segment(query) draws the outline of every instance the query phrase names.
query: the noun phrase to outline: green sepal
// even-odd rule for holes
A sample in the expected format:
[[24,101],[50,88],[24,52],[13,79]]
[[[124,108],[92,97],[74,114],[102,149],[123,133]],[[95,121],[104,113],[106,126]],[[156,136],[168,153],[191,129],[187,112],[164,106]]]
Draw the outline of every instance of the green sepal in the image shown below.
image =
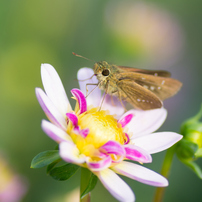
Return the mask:
[[201,169],[195,162],[191,161],[181,160],[182,162],[183,163],[189,167],[201,180],[202,178],[202,170]]
[[59,155],[59,151],[57,150],[48,150],[50,151],[45,151],[40,153],[33,158],[31,164],[31,168],[39,168],[44,167],[52,163],[61,159]]
[[195,154],[196,159],[197,158],[202,157],[202,148],[201,148],[197,150]]
[[198,145],[185,139],[183,139],[178,143],[176,152],[178,157],[178,158],[183,159],[191,159],[195,157],[195,152],[197,151],[198,147]]
[[86,188],[83,192],[83,194],[82,192],[80,198],[82,199],[83,198],[90,192],[94,189],[97,183],[98,178],[97,177],[97,176],[92,173],[89,180],[88,184]]
[[69,179],[80,167],[77,165],[68,163],[68,164],[63,165],[58,167],[56,167],[51,170],[50,169],[49,175],[55,179],[56,180],[63,181]]

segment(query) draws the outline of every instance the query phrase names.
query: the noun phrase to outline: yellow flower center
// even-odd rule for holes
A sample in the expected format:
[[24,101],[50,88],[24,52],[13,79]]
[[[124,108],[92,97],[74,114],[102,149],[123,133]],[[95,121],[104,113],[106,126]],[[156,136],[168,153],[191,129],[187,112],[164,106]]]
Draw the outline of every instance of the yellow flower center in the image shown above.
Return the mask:
[[87,156],[96,156],[97,149],[109,141],[109,140],[116,141],[123,145],[124,143],[125,138],[125,134],[122,127],[120,123],[117,123],[117,121],[112,115],[108,115],[105,110],[98,111],[97,108],[92,108],[92,109],[80,115],[78,115],[78,125],[81,130],[84,129],[89,129],[89,133],[88,133],[87,137],[82,137],[82,136],[75,133],[72,126],[68,128],[68,132],[79,150],[83,154]]

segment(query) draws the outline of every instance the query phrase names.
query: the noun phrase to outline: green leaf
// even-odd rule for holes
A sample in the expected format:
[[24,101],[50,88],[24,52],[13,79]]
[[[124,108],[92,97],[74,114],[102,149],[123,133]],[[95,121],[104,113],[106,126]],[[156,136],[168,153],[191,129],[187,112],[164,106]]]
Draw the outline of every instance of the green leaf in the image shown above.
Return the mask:
[[[48,175],[51,169],[52,171],[52,168],[54,168],[56,164],[57,164],[61,161],[63,160],[61,159],[59,159],[55,161],[48,165],[47,168],[46,172]],[[55,150],[59,150],[59,145],[58,143],[55,147]]]
[[59,150],[59,145],[58,143],[55,147],[55,150]]
[[59,151],[57,150],[48,150],[50,151],[45,151],[40,153],[34,157],[31,163],[31,168],[39,168],[44,167],[60,159],[61,159],[59,155]]
[[89,181],[88,185],[81,195],[81,197],[80,195],[81,199],[83,198],[90,192],[94,189],[97,183],[98,178],[97,177],[97,176],[92,173],[90,178]]
[[56,164],[60,162],[62,159],[58,159],[60,160],[57,160],[47,166],[47,170],[46,171],[48,175],[50,171],[54,168]]
[[80,167],[78,165],[72,164],[68,163],[70,164],[66,164],[62,166],[54,168],[49,172],[50,176],[57,180],[62,181],[69,179]]
[[201,169],[195,162],[191,161],[186,161],[182,160],[182,162],[190,168],[191,168],[192,171],[201,179],[202,179],[202,170]]

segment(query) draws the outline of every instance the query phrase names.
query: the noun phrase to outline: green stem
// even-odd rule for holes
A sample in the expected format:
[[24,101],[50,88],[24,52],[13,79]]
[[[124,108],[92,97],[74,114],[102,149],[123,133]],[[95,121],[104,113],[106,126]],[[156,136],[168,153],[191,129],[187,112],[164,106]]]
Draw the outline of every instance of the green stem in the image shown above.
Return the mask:
[[[87,169],[85,168],[81,168],[81,174],[80,189],[80,195],[84,192],[89,182],[90,176],[91,176],[91,172]],[[80,202],[90,202],[90,198],[91,200],[90,196],[91,196],[89,192],[88,194],[81,199],[80,197]]]
[[[176,147],[176,145],[173,146],[167,150],[165,158],[162,166],[161,175],[162,175],[166,178],[168,178],[170,171],[173,158],[175,153]],[[164,193],[165,191],[165,187],[158,187],[156,190],[154,198],[154,202],[162,202]]]

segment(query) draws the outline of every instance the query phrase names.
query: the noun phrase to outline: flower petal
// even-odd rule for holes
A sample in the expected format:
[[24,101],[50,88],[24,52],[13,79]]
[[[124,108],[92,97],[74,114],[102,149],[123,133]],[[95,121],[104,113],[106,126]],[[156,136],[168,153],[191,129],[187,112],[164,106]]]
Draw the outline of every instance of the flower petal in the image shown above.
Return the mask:
[[127,114],[127,115],[122,117],[118,122],[122,125],[123,128],[130,122],[133,117],[133,114]]
[[[89,79],[93,74],[94,76],[94,71],[90,68],[82,68],[78,70],[77,77],[79,81],[79,85],[81,90],[84,94],[85,95],[89,94],[86,99],[88,104],[89,105],[93,105],[95,107],[99,106],[99,105],[101,98],[101,90],[96,86],[98,83],[98,81],[95,75],[93,78]],[[86,89],[86,84],[97,84],[95,85],[89,85],[87,86],[88,92],[87,94]],[[83,81],[84,80],[86,81]]]
[[138,110],[130,110],[125,114],[123,115],[125,116],[132,113],[134,116],[130,122],[127,126],[129,130],[128,133],[131,132],[133,133],[133,137],[132,138],[144,135],[150,133],[154,132],[156,130],[162,125],[166,118],[167,114],[167,112],[165,108],[159,108],[161,109],[146,110],[148,111]]
[[110,110],[109,111],[111,115],[115,115],[115,116],[117,119],[120,118],[120,117],[124,112],[125,109],[123,107],[117,97],[113,96],[107,94],[104,99],[103,104],[102,102],[103,98],[104,94],[102,97],[101,99],[100,97],[100,102],[99,107],[101,104],[102,103],[102,109],[106,110]]
[[78,124],[78,120],[77,116],[73,113],[66,113],[66,115],[70,121],[71,121],[73,126],[77,126]]
[[126,132],[125,134],[125,138],[124,142],[125,140],[124,145],[125,145],[129,143],[130,142],[130,138],[128,134]]
[[86,164],[87,164],[89,169],[93,171],[100,171],[105,169],[109,167],[111,163],[111,158],[112,157],[108,156],[103,159],[95,162],[96,161],[90,161],[88,157],[86,160]]
[[62,142],[63,141],[72,141],[71,137],[63,130],[51,123],[45,120],[42,120],[42,124],[41,125],[44,132],[52,139],[58,143]]
[[80,155],[80,153],[78,149],[74,143],[73,142],[69,142],[65,141],[67,142],[61,142],[59,146],[59,153],[62,159],[67,162],[76,164],[80,164],[79,165],[84,163],[86,159],[87,158],[83,155]]
[[40,104],[48,119],[53,123],[59,127],[65,130],[66,130],[67,126],[66,120],[65,119],[55,106],[43,91],[42,89],[38,88],[35,89],[36,96]]
[[72,110],[68,99],[62,83],[60,78],[54,67],[49,64],[42,64],[41,67],[41,72],[42,82],[46,93],[49,98],[60,112],[65,118],[67,112]]
[[86,111],[87,111],[87,104],[86,99],[83,93],[78,89],[72,89],[71,92],[72,93],[75,98],[76,96],[76,100],[77,99],[79,104],[80,114],[81,114]]
[[74,130],[74,134],[75,133],[78,135],[80,135],[84,138],[86,138],[89,133],[89,128],[84,129],[80,129],[80,128],[81,127],[77,126],[72,130]]
[[106,154],[114,154],[113,158],[113,162],[118,162],[122,161],[125,156],[125,150],[122,145],[117,142],[113,141],[108,141],[108,142],[99,148],[100,152],[102,152]]
[[144,149],[150,153],[151,154],[159,152],[164,150],[170,147],[180,140],[183,136],[179,134],[172,132],[157,132],[159,133],[154,133],[139,137],[132,140],[131,143],[133,143],[138,146]]
[[130,162],[123,161],[111,168],[119,174],[126,176],[130,178],[138,181],[142,183],[154,186],[161,187],[168,186],[168,182],[166,178],[165,178],[159,174],[149,169],[144,167]]
[[114,197],[119,201],[129,202],[133,202],[135,201],[135,197],[133,192],[129,186],[115,173],[110,169],[105,169],[105,170],[95,173],[98,177],[104,186],[113,196]]
[[124,147],[126,152],[126,158],[132,160],[137,161],[143,163],[148,163],[152,162],[152,158],[150,154],[145,150],[144,150],[141,148],[135,145],[127,144],[129,145],[125,145]]
[[125,151],[122,146],[122,145],[115,141],[108,141],[108,142],[104,144],[104,145],[100,147],[100,150],[105,151],[105,153],[110,154],[125,155]]

